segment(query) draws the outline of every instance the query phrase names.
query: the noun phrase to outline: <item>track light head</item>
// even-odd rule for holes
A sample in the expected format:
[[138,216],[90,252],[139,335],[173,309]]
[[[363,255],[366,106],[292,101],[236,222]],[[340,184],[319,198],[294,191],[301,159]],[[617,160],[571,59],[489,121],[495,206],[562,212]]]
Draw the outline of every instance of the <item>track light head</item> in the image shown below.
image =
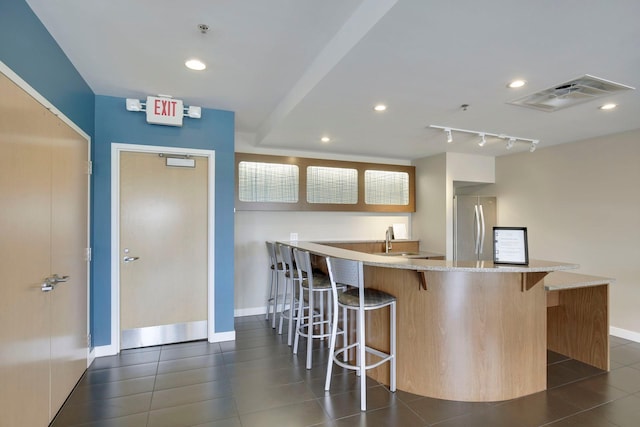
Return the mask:
[[444,130],[446,134],[447,138],[447,143],[451,143],[453,142],[453,138],[451,129],[449,128],[445,128]]
[[478,144],[481,147],[483,147],[486,143],[485,133],[479,133],[480,138],[480,142],[479,140]]
[[530,150],[529,150],[532,154],[536,149],[537,145],[539,142],[539,140],[533,140],[531,143]]
[[516,141],[516,138],[510,137],[506,145],[506,149],[509,150],[513,147]]

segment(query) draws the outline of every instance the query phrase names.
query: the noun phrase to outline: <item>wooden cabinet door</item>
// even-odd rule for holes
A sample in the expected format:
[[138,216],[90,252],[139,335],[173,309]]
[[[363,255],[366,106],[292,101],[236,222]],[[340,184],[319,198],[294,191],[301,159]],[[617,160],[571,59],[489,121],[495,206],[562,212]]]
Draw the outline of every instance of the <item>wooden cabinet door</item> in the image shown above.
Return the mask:
[[0,426],[47,426],[50,419],[49,381],[50,363],[50,316],[49,293],[41,291],[41,285],[50,272],[51,198],[50,186],[51,168],[51,142],[47,137],[42,121],[47,113],[15,84],[0,73],[0,222],[0,269],[2,276],[0,289]]
[[[0,427],[48,425],[86,369],[87,355],[87,266],[86,260],[88,208],[87,141],[4,75],[0,74],[0,268],[3,277],[0,283]],[[46,293],[41,286],[54,273],[71,277]]]
[[51,187],[52,196],[51,213],[51,273],[69,277],[65,282],[61,282],[49,295],[51,300],[51,403],[53,417],[62,405],[85,370],[87,362],[87,272],[86,249],[87,245],[88,173],[87,163],[88,153],[88,143],[67,125],[53,117],[58,122],[54,124],[56,132],[52,146],[52,164]]

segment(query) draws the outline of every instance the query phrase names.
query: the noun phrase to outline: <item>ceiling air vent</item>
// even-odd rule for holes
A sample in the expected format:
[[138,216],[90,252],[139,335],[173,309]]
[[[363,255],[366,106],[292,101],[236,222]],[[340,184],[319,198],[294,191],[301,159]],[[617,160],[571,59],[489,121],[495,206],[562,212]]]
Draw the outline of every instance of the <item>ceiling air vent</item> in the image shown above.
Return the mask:
[[510,104],[537,109],[542,111],[551,112],[570,107],[605,96],[628,90],[633,90],[636,88],[629,86],[588,75],[585,75],[580,77],[533,94],[508,102]]

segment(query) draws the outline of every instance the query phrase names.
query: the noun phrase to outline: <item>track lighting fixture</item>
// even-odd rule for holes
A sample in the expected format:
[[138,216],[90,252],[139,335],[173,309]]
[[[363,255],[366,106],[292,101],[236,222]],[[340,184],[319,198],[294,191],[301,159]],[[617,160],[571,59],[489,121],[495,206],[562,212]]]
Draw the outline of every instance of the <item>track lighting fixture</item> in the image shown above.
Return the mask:
[[445,132],[447,143],[453,143],[453,132],[457,132],[477,135],[480,139],[477,144],[482,148],[487,142],[487,137],[490,137],[505,140],[507,141],[506,145],[506,149],[509,150],[513,148],[517,142],[530,143],[530,152],[534,152],[540,140],[512,136],[500,133],[491,133],[487,132],[470,130],[447,127],[435,125],[430,125],[429,128],[440,129]]
[[486,144],[486,140],[484,132],[479,134],[480,138],[480,142],[479,140],[478,144],[481,148],[482,147]]
[[451,130],[452,129],[446,128],[444,130],[447,136],[447,143],[451,143],[453,142],[453,138]]

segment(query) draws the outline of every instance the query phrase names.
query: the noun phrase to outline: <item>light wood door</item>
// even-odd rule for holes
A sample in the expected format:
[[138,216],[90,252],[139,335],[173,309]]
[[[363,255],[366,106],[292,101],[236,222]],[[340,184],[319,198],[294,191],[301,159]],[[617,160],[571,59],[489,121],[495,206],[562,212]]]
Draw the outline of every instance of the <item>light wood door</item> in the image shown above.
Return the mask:
[[[40,285],[49,274],[50,264],[50,208],[51,198],[49,187],[51,165],[50,160],[50,143],[43,137],[14,134],[12,120],[17,118],[4,104],[6,87],[3,87],[0,99],[0,156],[0,233],[2,240],[0,247],[0,270],[3,276],[0,292],[0,412],[0,426],[44,426],[48,424],[50,408],[49,394],[50,332],[49,326],[50,310],[48,294],[41,291]],[[36,119],[42,112],[27,110]],[[11,110],[25,105],[10,105]]]
[[88,170],[87,166],[88,150],[87,142],[67,125],[57,120],[55,127],[56,131],[52,149],[52,169],[51,182],[52,194],[51,217],[51,273],[61,276],[69,276],[67,280],[56,286],[55,290],[49,293],[51,300],[51,395],[53,411],[60,408],[86,368],[87,360],[87,270],[86,252],[87,242]]
[[[161,326],[207,321],[207,241],[208,159],[195,156],[195,168],[166,166],[165,158],[153,153],[121,152],[120,164],[120,308],[121,332]],[[124,257],[139,258],[134,261],[125,262]],[[124,339],[120,347],[127,348]],[[198,338],[206,338],[206,322],[205,335]]]
[[[86,338],[87,316],[87,272],[84,258],[71,262],[75,267],[70,267],[67,257],[84,250],[87,244],[87,142],[4,75],[0,74],[0,236],[0,269],[3,278],[0,289],[0,426],[47,426],[86,368],[87,345]],[[73,275],[78,282],[66,288],[60,287],[44,293],[41,286],[54,267],[60,269],[60,273]],[[79,171],[83,164],[86,170],[83,176]]]

